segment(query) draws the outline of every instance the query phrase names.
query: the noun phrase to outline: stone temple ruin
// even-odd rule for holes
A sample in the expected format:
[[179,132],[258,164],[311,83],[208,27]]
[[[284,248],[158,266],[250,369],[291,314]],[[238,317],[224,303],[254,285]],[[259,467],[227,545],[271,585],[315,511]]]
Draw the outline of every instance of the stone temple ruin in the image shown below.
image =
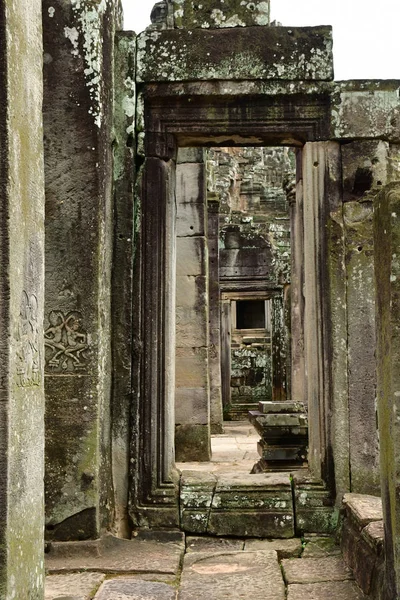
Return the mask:
[[[400,300],[400,81],[333,81],[332,28],[270,26],[269,1],[166,0],[153,7],[151,27],[139,35],[122,31],[122,15],[118,0],[0,0],[0,178],[1,204],[0,262],[1,384],[0,599],[44,599],[44,539],[49,572],[62,572],[59,562],[69,557],[77,570],[98,571],[93,556],[116,543],[120,564],[134,539],[150,544],[154,536],[214,536],[238,539],[259,538],[289,539],[314,534],[337,535],[346,562],[365,597],[382,600],[400,598]],[[259,434],[258,456],[251,473],[225,473],[200,467],[211,460],[211,435],[221,435],[226,423],[249,420]],[[269,586],[262,555],[253,554],[260,580]],[[201,596],[179,591],[182,600]],[[302,597],[289,585],[289,599]]]

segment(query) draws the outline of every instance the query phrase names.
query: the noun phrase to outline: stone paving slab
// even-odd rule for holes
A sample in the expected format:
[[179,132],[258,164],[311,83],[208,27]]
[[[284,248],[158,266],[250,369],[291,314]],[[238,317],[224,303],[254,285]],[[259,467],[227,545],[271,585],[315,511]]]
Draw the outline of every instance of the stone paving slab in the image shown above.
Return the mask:
[[175,600],[177,592],[175,588],[170,585],[163,583],[144,581],[131,578],[116,578],[104,582],[98,592],[95,596],[94,600]]
[[265,539],[262,540],[258,539],[253,539],[245,540],[245,545],[244,549],[247,551],[266,551],[275,550],[277,553],[279,561],[284,558],[299,558],[303,549],[301,540],[298,538],[292,538],[290,539],[271,540]]
[[285,589],[280,569],[275,551],[263,552],[257,552],[190,553],[185,556],[178,600],[224,600],[228,598],[232,600],[242,600],[246,598],[253,600],[285,600]]
[[[163,533],[158,536],[156,532],[152,532],[147,535],[141,532],[137,537],[132,540],[118,539],[111,535],[107,535],[97,542],[97,546],[93,543],[59,543],[51,544],[50,551],[46,556],[46,567],[49,573],[59,573],[77,571],[92,571],[106,573],[162,573],[176,575],[180,568],[181,560],[185,550],[184,535],[179,532],[168,535]],[[90,546],[90,553],[86,550]]]
[[56,600],[63,597],[78,600],[91,600],[95,592],[105,578],[105,575],[100,573],[73,573],[69,574],[65,574],[51,575],[46,577],[45,586],[45,600]]
[[345,565],[341,557],[330,557],[326,558],[316,558],[286,559],[282,561],[282,565],[284,572],[285,579],[288,584],[299,583],[312,583],[334,581],[342,581],[354,579],[352,573]]
[[359,589],[355,583],[350,581],[340,582],[336,582],[306,584],[297,584],[289,585],[288,590],[288,600],[362,600],[366,597]]
[[197,552],[226,551],[240,551],[244,549],[244,540],[231,538],[220,538],[204,536],[188,536],[186,539],[186,553]]
[[302,558],[315,558],[339,555],[341,554],[340,548],[336,543],[335,539],[331,537],[317,537],[313,538],[306,538],[306,545],[302,554]]

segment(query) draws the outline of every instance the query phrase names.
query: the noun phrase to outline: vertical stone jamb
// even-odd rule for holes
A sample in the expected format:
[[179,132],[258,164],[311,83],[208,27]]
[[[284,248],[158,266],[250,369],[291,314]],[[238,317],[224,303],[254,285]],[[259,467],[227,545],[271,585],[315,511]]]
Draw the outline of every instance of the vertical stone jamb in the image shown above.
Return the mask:
[[175,193],[175,162],[154,157],[146,157],[141,178],[140,192],[141,198],[140,246],[135,253],[135,272],[141,286],[134,289],[138,295],[135,301],[134,312],[141,313],[135,319],[135,327],[140,327],[134,334],[134,360],[137,365],[134,370],[135,401],[132,410],[132,438],[131,471],[132,491],[130,503],[130,514],[135,526],[174,527],[179,526],[176,475],[174,468],[174,374],[175,352],[175,231],[174,226],[176,218]]
[[291,398],[293,401],[306,403],[305,377],[304,354],[304,298],[303,294],[304,278],[304,262],[303,258],[304,248],[303,211],[303,199],[302,152],[297,150],[296,157],[296,186],[295,199],[290,202],[291,237],[291,357]]
[[385,579],[385,600],[399,597],[400,589],[400,424],[398,415],[400,411],[400,265],[398,253],[400,246],[400,183],[390,184],[379,193],[376,201],[374,217],[375,270],[376,292],[377,358],[377,388],[380,449],[381,490],[384,517]]
[[326,142],[325,147],[325,197],[322,209],[322,230],[324,237],[324,255],[321,282],[323,301],[323,321],[325,388],[325,425],[327,433],[326,466],[325,472],[328,476],[331,489],[335,487],[337,504],[340,505],[344,494],[350,489],[349,465],[349,416],[348,393],[347,304],[346,300],[345,235],[343,213],[341,159],[341,146],[335,142]]
[[303,150],[304,226],[304,293],[305,313],[304,320],[305,342],[305,367],[309,422],[309,463],[312,474],[320,478],[322,464],[325,458],[324,388],[322,322],[321,287],[321,206],[324,200],[325,151],[323,143],[306,143]]
[[113,360],[112,405],[112,468],[115,503],[115,512],[113,529],[116,534],[123,537],[130,537],[130,528],[128,523],[129,457],[129,430],[132,395],[132,299],[133,268],[132,263],[136,240],[134,225],[134,210],[133,193],[135,174],[135,153],[136,149],[135,124],[136,99],[135,94],[135,67],[136,49],[135,36],[130,33],[119,32],[115,39],[114,128],[116,136],[114,150],[114,241],[112,287],[112,356]]
[[44,410],[43,369],[44,359],[43,336],[44,274],[44,183],[42,109],[42,36],[41,3],[36,0],[0,0],[0,219],[0,362],[1,366],[0,399],[0,598],[42,600],[44,591],[44,567],[43,544],[44,509],[43,477],[44,473]]
[[210,332],[209,361],[210,385],[210,419],[211,433],[217,434],[222,432],[223,415],[222,408],[221,373],[221,320],[220,297],[219,272],[219,210],[220,204],[218,196],[209,192],[207,196],[208,220],[208,239],[209,275],[209,310]]

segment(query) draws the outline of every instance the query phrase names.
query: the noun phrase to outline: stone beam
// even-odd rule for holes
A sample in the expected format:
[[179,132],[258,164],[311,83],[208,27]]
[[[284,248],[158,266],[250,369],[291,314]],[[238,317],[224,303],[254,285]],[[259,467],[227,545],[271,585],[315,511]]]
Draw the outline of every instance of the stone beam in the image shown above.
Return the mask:
[[138,82],[234,80],[267,80],[271,79],[297,81],[328,81],[333,80],[332,32],[330,27],[312,27],[298,28],[276,27],[240,27],[231,29],[218,29],[206,30],[202,29],[186,30],[180,29],[159,31],[149,30],[138,36],[138,65],[137,78]]
[[0,0],[0,7],[0,250],[0,362],[1,366],[0,397],[0,598],[29,598],[36,600],[43,598],[44,572],[43,539],[44,511],[43,493],[44,447],[43,330],[44,278],[44,187],[42,113],[42,48],[41,3],[37,0]]

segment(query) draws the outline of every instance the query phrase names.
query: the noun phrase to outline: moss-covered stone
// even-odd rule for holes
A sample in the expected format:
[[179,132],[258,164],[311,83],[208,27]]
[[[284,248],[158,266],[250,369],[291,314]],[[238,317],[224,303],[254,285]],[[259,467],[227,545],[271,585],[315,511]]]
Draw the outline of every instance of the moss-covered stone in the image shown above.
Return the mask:
[[137,79],[142,82],[161,81],[242,80],[272,79],[287,80],[329,80],[333,79],[331,29],[327,27],[304,28],[264,27],[248,27],[228,30],[224,29],[207,31],[198,29],[186,30],[147,31],[138,36],[138,64]]
[[200,3],[194,0],[173,0],[174,18],[175,27],[188,29],[199,28],[229,28],[238,26],[269,25],[270,19],[270,0],[257,1],[247,0],[230,0],[227,3],[222,0],[204,0]]

